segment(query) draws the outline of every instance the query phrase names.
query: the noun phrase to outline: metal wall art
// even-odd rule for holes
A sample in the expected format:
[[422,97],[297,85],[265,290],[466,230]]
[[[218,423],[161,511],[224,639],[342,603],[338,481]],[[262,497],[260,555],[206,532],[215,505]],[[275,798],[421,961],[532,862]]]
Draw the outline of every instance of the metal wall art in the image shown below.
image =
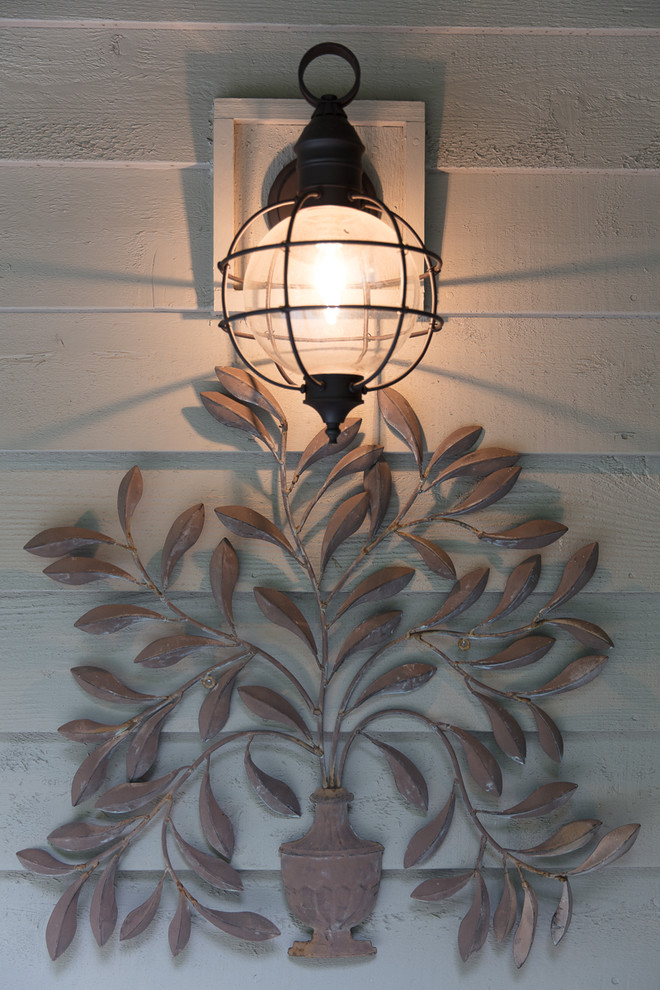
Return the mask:
[[[416,470],[396,484],[381,445],[358,442],[359,420],[348,422],[332,446],[323,431],[309,443],[291,472],[285,415],[267,388],[247,372],[225,367],[216,373],[225,392],[206,392],[203,404],[221,425],[248,433],[272,457],[278,492],[270,518],[245,505],[220,505],[211,524],[227,531],[210,558],[210,585],[218,622],[201,621],[184,609],[171,589],[179,560],[196,545],[204,525],[204,506],[196,503],[177,517],[165,539],[158,578],[142,559],[134,534],[144,513],[142,476],[136,466],[119,483],[118,512],[123,536],[72,527],[45,530],[25,546],[32,554],[57,558],[44,569],[49,578],[71,587],[115,578],[141,590],[147,603],[106,604],[90,609],[74,624],[88,635],[111,635],[139,623],[167,629],[129,660],[153,672],[153,692],[144,694],[103,666],[73,668],[75,682],[100,705],[133,711],[126,719],[76,719],[58,729],[63,736],[91,747],[72,780],[72,803],[83,810],[47,836],[58,855],[33,847],[17,854],[24,867],[44,876],[74,876],[58,900],[45,930],[49,954],[57,959],[74,939],[79,898],[88,896],[92,932],[100,946],[109,939],[119,921],[115,892],[124,853],[154,828],[161,834],[162,874],[150,896],[122,917],[118,937],[125,941],[142,933],[157,915],[164,884],[174,885],[179,901],[169,923],[169,948],[177,956],[188,944],[192,911],[226,935],[256,942],[280,934],[270,919],[235,906],[243,881],[231,864],[235,831],[222,803],[222,778],[242,754],[248,805],[256,795],[274,815],[298,818],[303,795],[264,769],[266,748],[301,754],[317,771],[314,822],[303,837],[296,825],[280,850],[285,894],[293,914],[313,934],[290,947],[289,954],[317,958],[374,954],[375,946],[350,931],[368,918],[379,890],[382,844],[354,833],[347,815],[353,789],[366,777],[354,771],[364,747],[371,747],[394,782],[389,798],[429,817],[421,827],[412,820],[403,868],[429,863],[430,876],[411,886],[411,898],[434,905],[469,887],[473,900],[458,929],[458,949],[464,961],[481,948],[491,930],[497,942],[510,938],[516,966],[525,963],[537,930],[537,882],[556,881],[557,906],[548,928],[556,945],[569,930],[573,879],[612,863],[634,845],[639,825],[621,825],[599,837],[601,822],[559,812],[575,794],[576,783],[557,779],[550,767],[562,759],[562,733],[543,706],[547,699],[582,687],[602,671],[611,642],[602,628],[573,615],[569,604],[595,573],[597,544],[570,549],[557,588],[530,608],[541,570],[541,549],[565,536],[566,526],[548,519],[525,520],[503,531],[484,520],[483,512],[510,493],[519,476],[518,453],[480,444],[482,429],[474,425],[453,432],[425,459],[420,423],[404,396],[391,389],[379,393],[381,416],[409,449]],[[236,607],[241,551],[251,541],[262,541],[307,583],[308,594],[299,597],[279,586],[253,587],[259,631],[250,633]],[[483,599],[490,571],[483,565],[459,575],[443,542],[452,537],[487,545],[514,556],[501,594]],[[532,745],[548,762],[548,776],[529,784],[516,804],[501,808],[502,762],[525,763],[527,744],[521,722],[536,726]],[[199,706],[197,754],[184,762],[158,744],[182,703],[191,696]],[[432,870],[433,855],[453,829],[466,827],[454,810],[461,805],[474,833],[474,855],[454,870]],[[393,745],[383,728],[419,732],[433,751],[438,780],[430,784],[404,749]],[[452,681],[465,691],[479,734],[457,722],[436,687],[440,678]],[[431,595],[402,595],[419,568],[437,590],[427,615],[419,612]],[[290,637],[297,651],[284,661],[272,645],[277,636]],[[198,805],[202,842],[183,812],[187,801]],[[545,832],[530,843],[520,833],[540,818]],[[162,690],[178,663],[187,671],[174,690]],[[556,639],[570,659],[551,666]],[[329,580],[337,553],[342,562],[340,577]],[[534,665],[539,674],[533,686],[525,669]],[[250,837],[238,830],[237,845],[247,845]]]

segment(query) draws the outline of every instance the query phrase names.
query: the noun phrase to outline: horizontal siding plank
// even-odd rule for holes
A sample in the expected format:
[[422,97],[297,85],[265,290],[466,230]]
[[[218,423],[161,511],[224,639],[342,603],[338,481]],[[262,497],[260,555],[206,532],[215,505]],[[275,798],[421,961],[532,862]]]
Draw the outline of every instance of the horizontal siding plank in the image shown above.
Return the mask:
[[[601,545],[601,565],[589,587],[590,591],[635,593],[660,590],[657,559],[660,457],[572,457],[523,458],[523,471],[515,488],[497,505],[475,516],[474,525],[495,533],[526,519],[552,517],[570,527],[564,539],[543,551],[544,573],[542,586],[550,590],[569,556],[580,546],[598,539]],[[42,469],[17,466],[0,474],[0,493],[5,503],[0,528],[5,549],[0,585],[5,591],[52,590],[53,585],[39,573],[48,561],[23,553],[22,546],[43,529],[62,525],[86,525],[121,537],[116,517],[116,492],[123,474],[135,460],[128,455],[123,470],[114,463],[107,471],[92,465],[87,471],[83,461],[70,470],[58,470],[55,454],[44,486]],[[206,587],[209,556],[226,531],[211,511],[222,505],[247,504],[270,517],[276,481],[263,455],[225,454],[214,469],[145,471],[145,495],[134,521],[134,533],[144,560],[154,567],[171,523],[185,509],[202,501],[206,507],[208,520],[198,544],[184,561],[175,587],[180,593]],[[486,561],[492,568],[492,589],[502,588],[508,571],[527,551],[506,551],[487,545],[454,526],[440,524],[418,527],[416,531],[438,539],[453,557],[459,574]],[[307,579],[284,552],[266,543],[234,538],[250,580],[257,584],[280,583],[296,591],[308,591]],[[329,512],[347,496],[359,490],[359,480],[348,479],[333,487],[310,519],[310,557],[316,561]],[[412,549],[391,538],[377,550],[372,568],[406,560],[419,567],[419,559]],[[327,568],[325,584],[330,589],[359,551],[357,538],[340,546]],[[327,471],[313,472],[314,484],[293,501],[300,513]],[[403,471],[395,471],[395,490],[406,494],[415,482]],[[421,569],[414,588],[418,591],[432,591],[425,569]],[[98,553],[125,566],[130,563],[124,551]],[[413,509],[415,519],[434,508],[431,500]],[[501,437],[488,435],[486,442],[499,443]]]
[[[339,979],[348,984],[362,978],[382,990],[399,990],[403,986],[428,984],[429,972],[441,971],[446,984],[468,990],[507,987],[518,981],[509,941],[499,952],[491,934],[488,945],[466,965],[461,963],[456,944],[459,922],[469,908],[471,889],[439,905],[413,904],[409,899],[411,881],[398,875],[384,878],[374,913],[358,930],[357,937],[373,939],[378,955],[365,966],[344,960],[300,966],[286,956],[286,947],[295,939],[309,937],[293,920],[284,903],[279,877],[257,876],[248,879],[240,907],[263,912],[277,924],[283,934],[273,942],[249,945],[231,940],[195,916],[191,942],[179,961],[185,967],[185,980],[200,990],[217,990],[219,966],[229,972],[234,986],[284,986],[309,984],[312,965],[314,988],[333,990]],[[576,973],[587,973],[589,990],[609,990],[614,985],[651,988],[657,975],[655,954],[651,949],[657,934],[657,891],[660,880],[659,870],[630,870],[622,879],[622,871],[614,869],[587,877],[577,885],[575,912],[570,932],[557,949],[552,946],[549,929],[557,898],[557,884],[539,885],[540,927],[522,980],[533,979],[536,990],[550,990],[575,984]],[[98,990],[134,983],[136,971],[147,972],[154,986],[171,987],[181,981],[181,967],[171,958],[167,945],[167,927],[176,910],[176,895],[168,889],[153,927],[133,942],[120,944],[115,934],[100,953],[85,921],[91,892],[81,898],[79,933],[60,964],[51,964],[43,941],[45,926],[63,882],[50,881],[40,884],[17,874],[1,877],[5,941],[5,965],[21,977],[25,989],[43,987],[88,990],[91,972]],[[155,875],[148,878],[122,877],[119,886],[119,920],[151,894],[159,878]],[[498,897],[499,881],[490,882],[493,900]],[[210,894],[204,903],[227,905]]]
[[[510,807],[544,783],[554,780],[575,782],[579,787],[566,807],[540,820],[508,821],[483,815],[484,823],[498,841],[511,848],[529,848],[570,820],[593,818],[603,822],[599,835],[630,821],[643,824],[634,849],[614,867],[624,874],[632,868],[659,868],[660,826],[654,813],[660,794],[660,773],[652,734],[568,734],[561,770],[540,755],[535,735],[529,734],[529,758],[524,769],[502,758],[504,789],[500,803],[484,795],[466,776],[475,807]],[[58,826],[80,818],[95,820],[92,801],[74,810],[70,805],[69,784],[86,749],[56,739],[23,737],[0,743],[0,794],[8,810],[0,842],[0,871],[17,869],[16,850],[29,847],[47,848],[46,836]],[[430,794],[428,817],[406,805],[397,793],[384,758],[365,742],[355,747],[348,762],[345,783],[355,795],[351,808],[351,823],[358,834],[381,842],[384,846],[383,868],[400,871],[408,842],[425,821],[438,813],[448,797],[453,774],[441,745],[430,736],[372,731],[413,759],[427,779]],[[234,826],[237,846],[232,863],[238,870],[278,870],[280,843],[302,835],[311,823],[311,804],[307,797],[318,785],[313,766],[287,748],[256,742],[251,753],[258,765],[292,786],[301,802],[302,816],[300,822],[272,814],[259,800],[246,782],[242,757],[244,744],[232,745],[224,760],[215,755],[212,765],[213,792]],[[469,867],[478,851],[478,835],[461,811],[462,803],[457,796],[456,816],[446,841],[420,871]],[[156,871],[162,867],[159,815],[154,826],[132,844],[120,860],[123,871]],[[198,816],[199,773],[177,798],[172,816],[177,827],[191,843],[205,848]],[[161,761],[155,775],[196,759],[202,748],[187,738],[165,737]],[[583,850],[549,865],[559,870],[581,862],[587,854]],[[124,779],[120,757],[101,792]],[[488,855],[485,865],[495,867],[498,861]]]
[[[232,347],[215,322],[202,314],[62,314],[19,313],[0,315],[3,342],[0,365],[4,386],[1,404],[7,409],[0,432],[4,450],[207,450],[256,449],[251,440],[214,424],[199,402],[198,392],[214,388],[213,366],[232,363]],[[450,317],[413,380],[400,386],[402,392],[415,395],[416,410],[426,429],[427,443],[432,447],[448,423],[479,422],[505,442],[522,445],[526,452],[646,453],[660,450],[660,434],[656,405],[660,387],[660,365],[657,360],[660,319],[561,319]],[[315,424],[303,416],[298,394],[278,396],[290,416],[290,449],[302,448]],[[375,414],[375,400],[370,398],[354,413],[363,417],[366,433]],[[446,267],[456,269],[466,259],[449,254]],[[441,300],[455,293],[450,275]]]
[[[660,263],[655,248],[658,206],[657,175],[631,172],[626,175],[454,173],[428,176],[427,232],[429,247],[445,255],[439,312],[457,314],[635,314],[660,312]],[[4,259],[3,307],[24,308],[147,309],[210,310],[212,294],[211,181],[208,171],[196,169],[147,170],[120,166],[107,169],[64,169],[52,166],[23,168],[18,165],[0,169],[0,202],[10,247]]]
[[[225,651],[198,653],[170,669],[150,670],[132,662],[143,648],[157,638],[183,631],[181,626],[144,623],[138,632],[128,630],[111,637],[88,635],[73,627],[73,622],[92,607],[114,601],[137,601],[126,596],[85,594],[74,591],[44,595],[15,595],[2,598],[0,631],[12,663],[5,673],[2,707],[4,732],[52,731],[73,718],[92,718],[113,724],[131,713],[96,703],[75,685],[68,668],[91,664],[109,669],[134,689],[150,694],[176,691],[181,684],[228,657]],[[583,592],[579,600],[563,607],[560,614],[580,617],[605,627],[615,642],[615,648],[597,680],[583,689],[541,702],[564,731],[600,732],[659,729],[657,681],[658,595],[591,595]],[[436,718],[454,719],[476,732],[489,728],[479,704],[467,693],[461,678],[425,649],[411,644],[384,653],[375,670],[375,676],[404,661],[438,662],[440,670],[422,693],[410,698],[412,706],[431,711]],[[257,617],[251,596],[245,594],[235,606],[241,633],[294,671],[312,696],[318,689],[314,663],[297,639]],[[573,658],[593,651],[575,645],[567,634],[545,627],[558,641],[548,656],[530,670],[483,675],[483,681],[501,690],[538,688],[555,675]],[[427,616],[441,601],[434,596],[416,595],[412,604],[403,596],[369,608],[365,605],[332,636],[332,656],[357,621],[397,606],[405,610],[402,629],[419,610]],[[258,658],[242,677],[247,684],[255,678],[296,700],[288,682]],[[189,700],[173,717],[172,725],[179,731],[196,732],[200,689],[194,688]],[[217,611],[209,600],[182,596],[176,599],[182,609],[212,625],[218,625]],[[330,712],[367,654],[359,654],[344,667],[329,696]],[[434,643],[456,660],[466,659],[451,638],[437,637]],[[548,598],[537,594],[520,615],[527,622]],[[490,643],[480,646],[474,640],[470,656],[481,658],[497,651]],[[488,594],[478,610],[480,616],[496,607],[498,595]],[[314,626],[314,613],[305,600],[296,599]],[[454,622],[457,630],[468,630],[475,617]],[[534,726],[519,706],[513,706],[528,730]],[[240,729],[241,705],[235,711]]]
[[359,7],[347,0],[335,0],[331,7],[319,0],[308,0],[303,12],[292,8],[285,0],[268,3],[264,0],[225,1],[220,10],[214,0],[133,0],[115,0],[111,5],[105,0],[60,0],[55,11],[47,0],[5,0],[2,17],[41,20],[120,19],[130,21],[173,22],[173,27],[182,23],[204,22],[209,24],[258,23],[260,27],[270,24],[320,23],[324,25],[342,26],[356,23],[378,25],[438,26],[509,27],[525,26],[575,28],[660,27],[657,7],[653,0],[638,0],[624,7],[616,0],[600,0],[597,6],[588,0],[559,0],[550,8],[539,7],[533,0],[500,0],[496,5],[482,0],[445,0],[440,11],[433,0],[419,0],[413,5],[404,7],[389,0],[361,0]]
[[[471,166],[537,166],[583,168],[657,168],[660,163],[657,140],[657,36],[558,36],[551,33],[454,35],[434,32],[374,31],[359,5],[360,24],[345,38],[361,60],[363,83],[360,94],[363,99],[422,100],[427,102],[428,165],[439,168]],[[252,28],[218,31],[183,26],[177,31],[146,27],[95,25],[88,27],[6,26],[0,41],[4,109],[0,138],[1,157],[207,162],[212,158],[210,111],[215,97],[252,97],[289,98],[298,96],[295,66],[306,49],[327,37],[327,29],[301,26],[260,29],[257,52]],[[441,22],[437,14],[418,23],[425,25]],[[108,94],[112,94],[112,111],[108,111]],[[75,107],[68,96],[75,89]],[[335,66],[326,71],[336,78]]]
[[22,168],[18,166],[0,170],[0,206],[13,242],[4,257],[3,306],[171,309],[211,308],[211,178],[207,171],[173,169],[159,172],[123,168],[80,171],[54,168]]
[[[2,449],[103,450],[232,452],[238,450],[253,453],[264,448],[239,430],[221,427],[204,409],[199,393],[220,389],[213,367],[238,364],[228,336],[218,329],[218,322],[201,313],[103,314],[1,314],[3,345],[0,366],[6,385],[1,402],[7,410],[0,431]],[[320,418],[304,410],[300,393],[281,392],[278,398],[289,416],[288,445],[291,450],[302,450],[314,434],[324,427]],[[374,433],[375,401],[369,399],[350,416],[362,419],[365,432]],[[44,417],[44,404],[52,411]],[[75,381],[75,400],[71,401]]]
[[460,313],[658,313],[656,253],[650,246],[657,236],[658,176],[642,174],[618,175],[487,174],[452,173],[447,177],[429,175],[427,195],[436,207],[427,211],[427,237],[429,245],[440,252],[444,258],[439,312]]

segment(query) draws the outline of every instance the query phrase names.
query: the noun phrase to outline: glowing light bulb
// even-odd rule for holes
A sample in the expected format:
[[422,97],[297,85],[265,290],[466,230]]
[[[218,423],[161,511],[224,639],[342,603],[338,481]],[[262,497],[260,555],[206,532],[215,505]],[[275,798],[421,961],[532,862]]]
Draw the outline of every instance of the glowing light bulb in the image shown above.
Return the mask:
[[[299,356],[309,374],[372,374],[387,354],[399,323],[399,312],[404,296],[402,279],[406,278],[405,303],[410,310],[421,308],[420,255],[408,251],[402,255],[395,229],[375,216],[350,207],[320,205],[299,210],[291,231],[288,217],[274,226],[260,241],[257,249],[250,257],[236,297],[236,311],[250,314],[248,328],[265,353],[294,376],[300,370],[289,336],[289,325]],[[400,328],[398,339],[403,345],[414,326],[415,315],[408,313]],[[287,260],[285,294],[285,256]]]
[[342,297],[347,287],[347,278],[343,258],[342,245],[338,243],[320,243],[316,245],[317,255],[315,262],[313,280],[321,300],[326,305],[325,318],[328,325],[336,325],[338,316],[338,308],[342,301]]

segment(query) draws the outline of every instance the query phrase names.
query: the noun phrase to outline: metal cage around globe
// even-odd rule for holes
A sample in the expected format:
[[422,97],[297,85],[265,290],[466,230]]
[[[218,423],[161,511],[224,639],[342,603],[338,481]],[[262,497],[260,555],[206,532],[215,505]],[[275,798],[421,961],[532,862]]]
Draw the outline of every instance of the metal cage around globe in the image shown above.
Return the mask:
[[[266,220],[273,207],[258,212],[239,231],[223,264],[224,323],[241,355],[246,341],[253,338],[291,384],[302,388],[308,380],[320,381],[327,375],[350,376],[357,390],[365,391],[410,337],[427,337],[436,327],[436,296],[435,277],[440,261],[429,253],[410,226],[372,197],[355,197],[355,206],[315,205],[312,195],[294,203],[292,214],[268,230]],[[364,204],[377,209],[379,216],[358,207]],[[260,368],[257,373],[272,380]]]

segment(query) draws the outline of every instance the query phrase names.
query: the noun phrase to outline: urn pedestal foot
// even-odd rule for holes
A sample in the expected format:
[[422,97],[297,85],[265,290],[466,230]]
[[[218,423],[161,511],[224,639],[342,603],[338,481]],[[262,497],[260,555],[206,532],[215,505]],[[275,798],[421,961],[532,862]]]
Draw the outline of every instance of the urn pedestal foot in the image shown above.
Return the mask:
[[367,956],[372,956],[376,954],[376,947],[368,940],[356,940],[348,931],[326,932],[315,932],[309,941],[295,941],[288,950],[289,955],[295,957],[322,958],[333,958]]

